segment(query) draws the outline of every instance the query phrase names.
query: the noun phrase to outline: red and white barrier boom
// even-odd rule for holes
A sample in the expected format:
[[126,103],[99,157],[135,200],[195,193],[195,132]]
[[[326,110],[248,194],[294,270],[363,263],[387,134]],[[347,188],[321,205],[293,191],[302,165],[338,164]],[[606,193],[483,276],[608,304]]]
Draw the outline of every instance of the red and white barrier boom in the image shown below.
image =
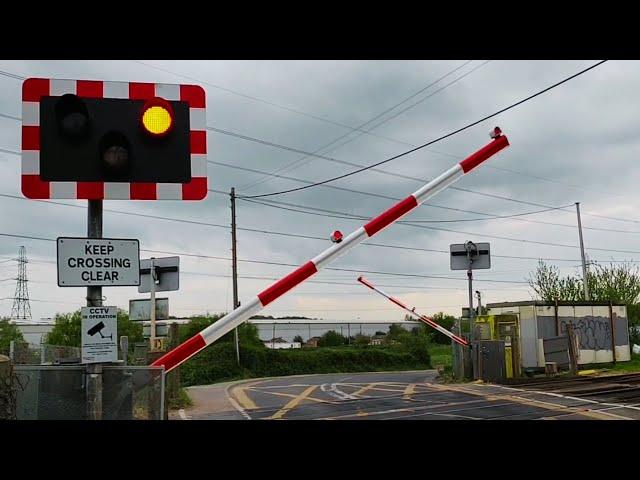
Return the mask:
[[389,295],[376,287],[369,282],[361,275],[358,279],[359,282],[390,300],[393,303],[407,311],[413,316],[450,338],[457,343],[468,348],[469,343],[461,337],[459,337],[437,323],[431,318],[415,312],[415,307],[411,309],[397,299]]
[[456,164],[409,196],[370,221],[346,237],[335,240],[335,244],[272,285],[260,293],[254,298],[226,315],[191,338],[152,363],[153,366],[164,366],[166,371],[170,371],[260,311],[265,307],[313,275],[334,260],[361,242],[373,236],[424,202],[449,186],[483,162],[509,145],[507,138],[501,134],[500,129],[496,127],[491,134],[493,141],[468,157]]

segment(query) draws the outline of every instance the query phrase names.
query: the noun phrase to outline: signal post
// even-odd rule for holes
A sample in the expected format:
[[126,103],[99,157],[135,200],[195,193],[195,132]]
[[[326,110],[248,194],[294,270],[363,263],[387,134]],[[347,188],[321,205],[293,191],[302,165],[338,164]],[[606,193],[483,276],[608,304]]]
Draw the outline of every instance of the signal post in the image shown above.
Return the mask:
[[[21,189],[24,196],[31,199],[82,199],[88,201],[86,243],[103,238],[103,200],[204,200],[208,190],[206,148],[206,108],[205,92],[200,86],[107,81],[28,78],[22,84],[22,162]],[[72,266],[60,263],[60,251],[58,257],[58,285],[62,287],[86,286],[86,303],[89,308],[103,305],[102,286],[140,285],[139,252],[136,248],[135,257],[127,257],[128,269],[133,263],[137,271],[125,280],[119,275],[86,274],[80,283],[67,281],[63,278]],[[101,371],[103,363],[87,363],[88,418],[96,419],[102,418],[101,393]],[[108,256],[98,254],[94,256],[88,271],[108,263]],[[121,239],[102,239],[110,243]]]

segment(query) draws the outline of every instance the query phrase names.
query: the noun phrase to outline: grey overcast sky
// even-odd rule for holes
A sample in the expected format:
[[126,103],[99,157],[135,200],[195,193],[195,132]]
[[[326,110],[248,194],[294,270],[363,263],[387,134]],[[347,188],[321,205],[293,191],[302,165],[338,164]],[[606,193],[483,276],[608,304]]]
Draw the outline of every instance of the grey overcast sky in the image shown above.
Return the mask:
[[[446,190],[404,220],[458,220],[528,212],[544,208],[533,204],[571,208],[507,219],[423,224],[427,229],[395,224],[370,242],[437,250],[433,252],[360,245],[331,266],[419,276],[365,274],[368,278],[424,313],[442,311],[458,314],[467,300],[466,273],[449,271],[448,244],[468,241],[490,241],[493,255],[491,270],[477,271],[475,287],[483,292],[483,303],[531,299],[526,279],[539,258],[554,258],[564,273],[579,272],[579,253],[574,202],[581,202],[587,253],[592,260],[640,260],[640,225],[637,156],[640,152],[639,61],[611,61],[529,102],[432,146],[379,167],[387,172],[429,180],[489,141],[488,130],[498,124],[509,137],[511,146],[454,185],[465,190]],[[371,164],[454,130],[592,65],[596,60],[574,61],[209,61],[0,61],[0,114],[21,116],[21,80],[13,76],[201,84],[207,92],[207,124],[211,127],[360,164]],[[229,165],[208,164],[209,188],[227,192],[234,185],[240,195],[253,195],[301,186],[300,182],[252,173],[239,167],[315,181],[351,171],[352,167],[215,132],[208,131],[208,160]],[[238,200],[238,227],[327,238],[322,241],[239,230],[239,259],[301,264],[330,246],[329,234],[337,228],[347,235],[363,221],[311,215]],[[317,283],[306,283],[269,306],[263,313],[280,316],[297,314],[332,319],[402,319],[403,312],[355,282],[359,273],[324,270],[311,279]],[[394,203],[386,197],[404,197],[420,187],[421,182],[370,170],[329,184],[371,194],[354,193],[323,186],[263,199],[366,216],[374,216]],[[104,236],[139,239],[143,249],[230,257],[230,229],[160,220],[105,212]],[[15,257],[21,244],[27,247],[29,284],[33,320],[82,307],[85,289],[56,287],[55,242],[0,237],[0,261]],[[181,316],[231,309],[231,261],[181,256],[181,291],[168,293],[171,314]],[[87,214],[81,209],[1,196],[2,233],[48,237],[85,235]],[[229,197],[212,191],[203,202],[105,202],[105,208],[226,225],[230,223]],[[0,116],[0,194],[20,195],[20,156],[5,152],[20,150],[20,122]],[[250,298],[294,267],[239,262],[241,302]],[[145,297],[134,287],[104,288],[105,304],[128,308],[128,299]],[[0,281],[0,315],[10,314],[15,280]],[[352,131],[457,68],[453,73],[364,127],[368,132]],[[16,262],[0,262],[0,279],[16,277]],[[620,222],[587,214],[627,219]],[[66,203],[84,206],[87,202],[62,200]],[[445,276],[450,278],[424,278],[419,275]]]

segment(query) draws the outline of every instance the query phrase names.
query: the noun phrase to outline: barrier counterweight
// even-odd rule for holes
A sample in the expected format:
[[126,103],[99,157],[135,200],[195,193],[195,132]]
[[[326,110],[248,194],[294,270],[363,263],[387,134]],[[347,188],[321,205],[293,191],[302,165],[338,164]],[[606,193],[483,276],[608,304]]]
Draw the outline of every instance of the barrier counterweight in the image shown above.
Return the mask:
[[340,243],[336,243],[263,291],[251,300],[229,313],[182,344],[153,362],[152,366],[164,366],[166,371],[170,371],[260,311],[265,307],[312,276],[325,266],[364,240],[371,237],[401,218],[425,201],[452,184],[461,177],[510,144],[505,135],[499,135],[491,142],[465,159],[456,164],[403,200],[396,204],[344,238]]

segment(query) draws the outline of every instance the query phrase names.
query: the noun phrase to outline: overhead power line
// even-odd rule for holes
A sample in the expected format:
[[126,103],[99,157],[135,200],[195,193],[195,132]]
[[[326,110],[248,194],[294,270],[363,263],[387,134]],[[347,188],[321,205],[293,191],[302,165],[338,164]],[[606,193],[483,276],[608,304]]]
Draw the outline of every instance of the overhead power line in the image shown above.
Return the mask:
[[[364,167],[356,163],[348,162],[319,155],[266,141],[226,131],[212,127],[206,127],[210,130],[238,137],[247,140],[256,141],[263,144],[307,154],[312,155],[332,161],[356,167]],[[549,206],[532,202],[528,202],[498,195],[452,186],[451,189],[512,202],[545,207]],[[244,169],[244,170],[262,174],[295,181],[299,181],[308,185],[313,185],[313,182],[259,171],[250,169]],[[423,183],[427,180],[372,168],[371,170],[379,173],[418,181]],[[640,221],[611,217],[583,212],[583,215],[587,215],[619,221],[636,223],[640,223]],[[19,79],[24,79],[25,77],[14,75],[7,72],[0,71],[0,75],[5,75]],[[243,169],[243,168],[219,162],[210,162],[211,163],[226,166],[230,168],[234,168]],[[392,198],[365,192],[360,192],[353,190],[351,191],[374,196],[379,196],[382,198]],[[0,149],[0,151],[11,154],[20,155],[20,153],[4,149]],[[0,115],[19,121],[21,120],[19,117],[3,114]],[[441,152],[435,152],[437,153],[458,158],[457,156]],[[447,208],[447,207],[432,205],[426,205],[438,208]],[[322,185],[329,188],[339,188],[329,185]],[[618,231],[621,233],[630,233],[632,232]],[[516,171],[508,170],[513,173],[517,173]],[[540,177],[531,176],[535,179]],[[342,189],[346,191],[350,191],[349,189]],[[522,220],[532,222],[532,220]],[[553,223],[545,222],[553,225]]]
[[[490,59],[484,62],[420,99],[385,119],[370,127],[365,131],[359,130],[379,119],[396,108],[424,92],[458,70],[470,63],[471,61],[464,62],[463,64],[453,69],[410,96],[388,108],[379,114],[358,126],[352,131],[346,133],[330,142],[315,150],[314,153],[319,152],[350,136],[355,130],[358,133],[328,151],[333,151],[355,140],[365,133],[370,132],[378,127],[437,94],[445,90],[480,68],[490,62]],[[299,159],[284,166],[276,170],[276,173],[287,171],[300,167],[313,159],[313,155],[305,155]],[[244,189],[255,186],[272,178],[268,176],[241,188]],[[307,162],[301,162],[308,157]]]
[[[403,224],[447,223],[455,223],[471,221],[478,221],[500,219],[514,219],[520,221],[545,225],[558,226],[574,229],[576,229],[576,225],[545,221],[519,218],[520,217],[545,212],[563,210],[573,205],[565,205],[567,206],[550,207],[540,210],[501,215],[494,215],[482,212],[467,211],[465,212],[486,215],[486,217],[480,218],[445,220],[422,220],[418,219],[414,220],[400,221],[396,223]],[[371,216],[350,214],[333,210],[324,209],[268,199],[257,200],[253,199],[241,198],[244,201],[274,207],[278,205],[283,205],[333,214],[335,214],[335,218],[343,218],[363,220],[372,218]],[[590,230],[616,233],[635,234],[640,234],[640,231],[625,230],[597,227],[590,227],[582,226],[583,230]],[[295,208],[288,208],[280,207],[284,210],[290,210],[295,212],[313,214],[310,212],[302,211]],[[216,193],[229,195],[228,193],[216,190],[209,190]],[[462,209],[454,209],[459,211],[466,211]],[[333,215],[327,215],[329,218]],[[429,206],[438,207],[433,205]]]
[[[366,273],[405,277],[424,278],[433,278],[447,280],[466,280],[462,278],[431,275],[413,274],[405,274],[398,272],[391,272],[373,271],[350,268],[327,267],[326,270],[340,271],[358,273]],[[238,262],[251,263],[267,265],[273,265],[291,267],[298,267],[298,264],[279,262],[256,260],[242,259],[238,259]],[[17,234],[12,234],[1,232],[0,236],[11,237],[44,241],[55,242],[57,239],[36,236]],[[478,279],[481,281],[496,283],[527,283],[529,282],[504,280],[484,279]],[[207,255],[206,258],[229,261],[232,259],[225,257],[217,257]],[[164,253],[179,255],[192,255],[188,253],[168,252],[164,251]],[[140,249],[140,251],[149,252],[159,252],[158,250],[146,249]],[[200,256],[202,255],[192,254],[195,256]]]
[[318,182],[305,186],[280,191],[257,195],[245,196],[245,198],[257,198],[284,194],[302,190],[328,183],[354,175],[397,159],[429,146],[459,133],[520,105],[561,85],[593,69],[606,62],[608,60],[603,60],[546,88],[480,119],[466,125],[458,129],[404,152],[362,168]]
[[[401,221],[397,223],[409,223],[413,224],[424,223],[452,223],[476,221],[484,221],[498,219],[506,219],[523,216],[530,215],[566,208],[571,205],[565,205],[567,206],[551,207],[546,209],[519,213],[507,215],[500,215],[477,218],[446,220],[419,220]],[[340,218],[356,220],[368,220],[373,217],[369,216],[342,214],[335,215],[329,214],[315,213],[291,208],[281,207],[270,203],[246,198],[241,198],[241,200],[252,203],[276,208],[291,211],[334,218]]]
[[[184,75],[176,72],[140,61],[132,60],[136,63],[179,77],[207,85],[220,90],[251,100],[255,101],[301,115],[326,123],[348,129],[351,131],[359,130],[352,126],[324,117],[292,108],[254,96],[250,95],[218,85],[193,77]],[[395,142],[399,141],[377,134],[364,131],[365,134]]]
[[[203,226],[221,228],[230,230],[231,226],[227,225],[191,220],[168,217],[109,209],[104,209],[105,212],[120,214],[173,222],[199,225]],[[243,227],[237,227],[238,230],[262,234],[282,236],[289,238],[301,238],[321,241],[326,242],[328,238],[319,236],[307,235],[290,232],[277,231],[262,229]],[[365,242],[363,245],[386,248],[415,251],[432,252],[450,254],[445,250],[432,249],[397,245],[393,245],[369,242]],[[493,255],[493,257],[523,260],[539,260],[569,262],[577,262],[581,260],[577,259],[555,258],[500,255]],[[38,202],[49,204],[74,208],[86,209],[86,207],[81,205],[76,205],[47,200],[38,200]],[[22,200],[30,200],[23,197],[7,194],[0,194],[0,197]]]
[[[232,228],[228,225],[167,217],[109,209],[104,209],[105,212],[175,222],[228,229]],[[271,235],[283,236],[289,238],[299,238],[326,241],[325,237],[316,236],[254,228],[242,227],[238,227],[238,230]],[[447,250],[442,250],[365,242],[363,245],[404,250],[433,252],[449,254]],[[525,256],[493,255],[493,257],[523,260],[538,260],[568,262],[577,262],[581,260],[577,259],[557,258]],[[75,208],[86,209],[86,207],[81,205],[75,205],[47,200],[38,200],[39,202],[44,203]],[[633,262],[640,262],[632,260],[621,260],[611,259],[609,260],[592,260],[599,262],[612,262],[616,263]],[[640,253],[633,251],[592,248],[592,250],[596,250],[627,253]],[[576,246],[529,241],[531,243],[536,243],[554,246],[577,248]],[[23,200],[29,200],[23,197],[6,194],[0,194],[1,197]],[[3,236],[8,236],[18,238],[31,238],[19,235],[6,234]],[[476,235],[489,235],[469,232],[465,232],[453,231],[456,233],[462,233]],[[437,229],[434,227],[415,225],[415,227],[433,229]],[[527,241],[505,237],[501,239],[517,241]],[[32,239],[43,240],[43,238],[34,238]]]
[[[553,206],[482,192],[464,188],[452,186],[448,188],[464,192],[515,203],[552,209]],[[276,177],[312,185],[313,181],[283,175],[273,174],[259,170],[216,161],[208,160],[211,164],[253,173],[272,175]],[[331,185],[322,185],[322,187],[372,197],[397,201],[401,198],[392,196]],[[492,216],[494,214],[434,204],[425,202],[421,206],[433,208]],[[616,221],[635,223],[640,224],[640,220],[625,219],[595,214],[588,212],[582,212],[583,216],[591,216]],[[632,231],[607,228],[583,226],[583,229],[619,233],[640,234],[640,231]],[[577,228],[573,225],[529,219],[519,219],[515,220],[530,223],[537,223],[547,225]],[[396,177],[418,181],[423,183],[428,180],[381,170],[371,169],[375,171]],[[574,215],[576,211],[559,208],[555,210]],[[228,195],[228,193],[209,188],[210,192]],[[285,205],[288,203],[265,199],[261,200]],[[251,199],[254,197],[245,197],[237,196],[237,198]],[[338,161],[338,162],[356,165],[351,162]]]
[[[300,114],[325,122],[344,127],[350,130],[345,136],[349,135],[355,131],[360,131],[360,134],[366,134],[381,138],[396,143],[408,146],[415,147],[412,143],[380,135],[374,134],[369,131],[358,130],[365,125],[376,119],[375,117],[364,124],[357,127],[351,126],[337,122],[315,115],[304,112],[294,110],[284,106],[255,97],[250,96],[239,92],[192,77],[186,76],[174,71],[162,68],[140,61],[135,62],[175,76],[185,78],[202,83],[227,92],[270,105]],[[591,191],[592,188],[573,184],[555,179],[551,179],[514,170],[488,164],[487,168],[505,171],[514,174],[539,180],[568,186],[572,188]],[[389,111],[421,93],[440,81],[471,62],[472,61],[468,61],[450,71],[403,101],[379,114],[380,117]],[[450,157],[457,158],[461,156],[430,149],[431,152]],[[622,196],[621,194],[609,191],[605,191],[600,188],[599,191],[611,196]],[[5,74],[13,78],[20,79],[25,78],[20,76],[6,72],[0,72],[0,74]],[[253,184],[240,186],[240,189],[247,188]],[[278,173],[283,170],[279,169],[273,173]],[[316,156],[308,153],[304,156]],[[264,182],[259,180],[256,184]],[[315,152],[322,150],[322,148]]]

